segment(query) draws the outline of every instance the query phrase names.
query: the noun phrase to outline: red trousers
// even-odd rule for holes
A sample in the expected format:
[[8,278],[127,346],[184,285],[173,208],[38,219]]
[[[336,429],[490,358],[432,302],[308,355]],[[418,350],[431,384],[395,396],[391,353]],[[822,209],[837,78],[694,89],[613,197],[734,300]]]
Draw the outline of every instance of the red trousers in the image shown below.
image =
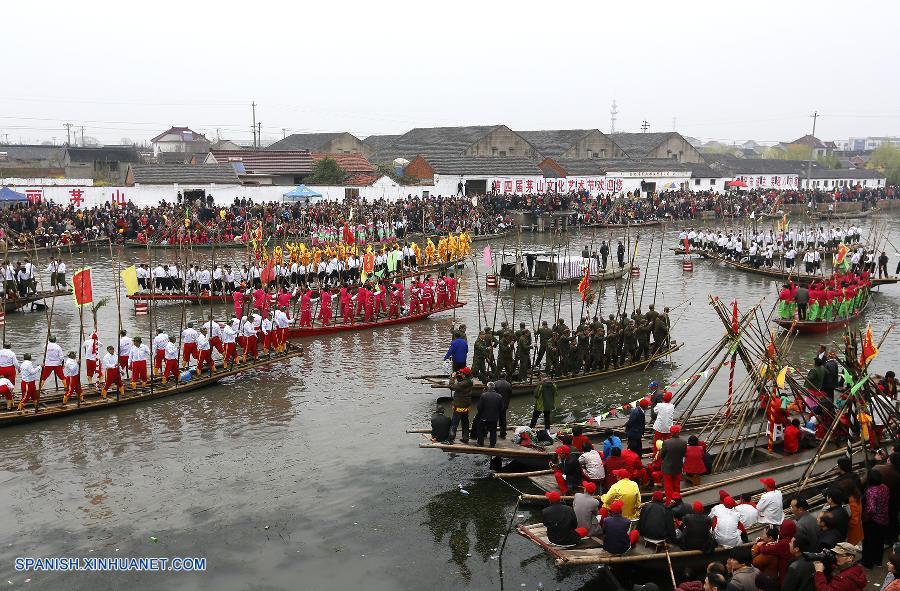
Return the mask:
[[118,368],[107,368],[105,378],[105,387],[108,389],[113,386],[117,387],[117,388],[122,386],[122,382],[120,372]]
[[55,374],[57,378],[65,381],[62,366],[49,366],[45,365],[41,370],[41,374],[40,381],[43,382],[52,374]]
[[129,355],[118,355],[118,360],[120,368],[124,369],[127,367],[128,359]]
[[655,445],[657,441],[665,441],[672,437],[671,433],[665,433],[654,431],[654,439],[653,441],[655,450]]
[[86,368],[87,376],[99,376],[100,374],[98,361],[96,360],[86,359]]
[[209,342],[211,349],[214,349],[218,351],[220,355],[224,353],[224,348],[220,337],[216,336],[209,338]]
[[203,371],[204,367],[208,366],[212,367],[213,365],[211,354],[211,349],[204,350],[199,350],[199,354],[197,370],[199,374]]
[[148,378],[147,377],[147,360],[142,360],[140,361],[133,361],[131,368],[131,374],[132,382],[146,382]]
[[197,359],[198,355],[197,353],[198,349],[196,341],[191,343],[184,343],[183,348],[183,362],[187,365],[191,358]]
[[329,326],[331,318],[331,309],[324,309],[320,311],[320,320],[323,326]]
[[672,498],[672,493],[676,492],[680,493],[680,488],[681,474],[667,474],[663,473],[663,484],[666,501],[670,501]]
[[255,358],[258,356],[257,345],[258,339],[256,335],[252,335],[254,336],[245,337],[244,354],[245,357],[249,356]]
[[271,348],[273,348],[273,333],[274,332],[270,331],[262,334],[262,343],[263,351],[266,352]]
[[281,346],[286,343],[286,332],[287,332],[286,328],[280,328],[280,327],[276,329],[276,345]]
[[179,374],[178,359],[165,359],[163,378],[167,379],[171,374],[177,381]]
[[312,320],[311,313],[310,309],[306,308],[301,310],[300,319],[300,326],[305,327],[312,326]]
[[34,381],[28,382],[23,381],[21,384],[22,399],[20,403],[23,405],[27,403],[33,399],[37,403],[39,399],[37,391],[36,384]]
[[12,400],[13,396],[12,392],[10,388],[6,386],[2,386],[4,387],[0,387],[0,396],[1,396],[7,400]]
[[236,354],[236,346],[234,342],[225,343],[224,348],[224,363],[232,362],[235,358]]
[[66,397],[71,396],[76,393],[80,398],[82,395],[82,389],[80,380],[80,376],[75,376],[66,378]]
[[165,357],[165,349],[156,349],[154,357],[154,367],[158,373],[162,368],[164,363]]
[[392,302],[389,309],[388,318],[397,318],[399,315],[399,310],[397,302],[393,301]]
[[0,376],[7,378],[14,386],[16,382],[16,370],[15,366],[5,366],[0,368]]
[[440,308],[446,307],[447,303],[447,295],[440,292],[438,292],[437,295],[437,307]]

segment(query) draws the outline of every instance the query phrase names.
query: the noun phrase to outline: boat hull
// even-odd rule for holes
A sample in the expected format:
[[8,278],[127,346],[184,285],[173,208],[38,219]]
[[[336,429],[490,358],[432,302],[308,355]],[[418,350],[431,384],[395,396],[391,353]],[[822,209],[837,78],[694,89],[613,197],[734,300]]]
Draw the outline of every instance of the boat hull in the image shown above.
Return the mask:
[[[815,281],[819,281],[829,278],[825,275],[812,275],[800,272],[796,273],[771,269],[755,268],[751,265],[747,265],[730,260],[707,251],[700,254],[702,258],[718,261],[736,269],[749,273],[780,280],[786,282],[791,279],[796,284],[801,284],[805,285]],[[873,286],[887,285],[894,284],[900,281],[900,277],[884,277],[880,278],[871,278],[870,280]]]
[[306,327],[291,327],[287,329],[286,339],[294,339],[325,335],[349,331],[356,331],[372,329],[388,326],[407,324],[423,320],[435,314],[463,307],[466,302],[459,302],[454,305],[445,307],[427,312],[390,319],[384,319],[373,322],[356,322],[352,324],[337,323],[326,327],[322,326]]

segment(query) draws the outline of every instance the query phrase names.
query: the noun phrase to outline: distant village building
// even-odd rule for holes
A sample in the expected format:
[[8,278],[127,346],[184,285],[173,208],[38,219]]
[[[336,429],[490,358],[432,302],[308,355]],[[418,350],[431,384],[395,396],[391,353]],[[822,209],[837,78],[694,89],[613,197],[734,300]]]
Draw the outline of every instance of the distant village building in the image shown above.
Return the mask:
[[151,143],[154,155],[158,155],[160,152],[199,153],[206,154],[212,144],[204,135],[196,132],[187,127],[173,127],[151,139]]
[[64,167],[66,178],[88,178],[115,184],[123,182],[129,165],[140,162],[140,156],[137,150],[132,146],[92,146],[90,147],[69,147],[65,149]]
[[597,129],[580,130],[547,130],[521,131],[515,132],[527,141],[544,158],[600,159],[626,157],[625,152],[607,135]]
[[347,132],[335,132],[333,133],[310,133],[292,134],[268,146],[266,150],[304,150],[310,152],[339,153],[349,154],[354,153],[360,153],[368,155],[369,150],[359,138]]
[[679,133],[674,132],[648,133],[616,133],[611,135],[612,140],[623,150],[628,158],[637,159],[641,158],[662,159],[670,159],[677,162],[696,163],[703,163],[703,155]]
[[266,149],[264,150],[211,150],[205,160],[205,164],[227,164],[232,166],[243,184],[250,185],[296,185],[302,183],[307,176],[313,171],[313,159],[311,153],[305,150],[278,150]]

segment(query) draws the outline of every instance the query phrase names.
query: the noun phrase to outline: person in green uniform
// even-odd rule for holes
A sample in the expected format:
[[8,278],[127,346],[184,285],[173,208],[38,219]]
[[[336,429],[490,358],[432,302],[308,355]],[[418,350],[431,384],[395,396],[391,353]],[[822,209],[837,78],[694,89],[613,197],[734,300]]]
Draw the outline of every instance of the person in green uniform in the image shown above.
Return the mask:
[[655,320],[653,327],[654,351],[658,352],[666,348],[668,336],[668,325],[667,318],[663,315],[658,315]]
[[494,348],[498,346],[498,341],[491,328],[487,327],[484,330],[486,337],[486,341],[488,345],[485,350],[485,357],[488,368],[489,375],[494,378],[498,375],[496,359],[495,360]]
[[567,328],[563,333],[559,335],[559,339],[558,346],[559,352],[558,375],[565,376],[569,373],[571,360],[571,350],[572,336]]
[[473,376],[476,377],[484,383],[488,382],[486,371],[486,350],[489,345],[489,342],[486,337],[485,330],[481,330],[473,346],[473,355],[472,366]]
[[651,329],[656,319],[659,314],[655,310],[655,305],[651,303],[648,307],[648,310],[645,315],[645,319],[649,322]]
[[623,364],[628,364],[633,363],[637,345],[635,326],[634,320],[628,319],[624,327],[622,335],[622,355],[619,361]]
[[589,366],[590,342],[590,330],[586,323],[580,325],[576,335],[576,365],[573,372],[577,374],[587,370]]
[[534,367],[539,367],[540,364],[547,352],[547,347],[550,339],[553,334],[553,330],[548,325],[547,321],[542,321],[541,326],[537,329],[538,347],[537,356],[534,363]]
[[518,379],[522,381],[527,380],[531,367],[531,362],[532,336],[530,330],[526,327],[525,323],[520,323],[520,329],[515,333],[516,343],[516,364],[518,368]]
[[556,323],[553,329],[556,332],[561,335],[566,331],[569,330],[563,318],[559,318]]
[[499,370],[504,371],[511,376],[513,375],[513,358],[515,338],[511,332],[507,331],[506,333],[501,335],[498,352],[498,359],[497,361]]
[[637,321],[636,331],[637,333],[637,348],[636,359],[640,360],[648,358],[650,354],[650,339],[651,333],[650,326],[645,317],[639,317]]
[[603,324],[595,322],[592,330],[591,343],[590,366],[590,371],[601,371],[605,369],[605,354],[604,350],[605,340],[605,330]]
[[536,387],[534,393],[534,408],[530,424],[532,429],[536,426],[538,419],[543,415],[545,429],[549,432],[551,425],[551,416],[557,404],[557,387],[550,377],[546,376]]
[[557,376],[559,372],[559,358],[560,354],[559,349],[560,334],[553,332],[547,346],[545,372],[551,376]]
[[608,369],[613,368],[617,368],[619,364],[619,352],[620,332],[618,323],[615,320],[613,315],[611,314],[609,319],[606,323],[606,344],[605,367]]

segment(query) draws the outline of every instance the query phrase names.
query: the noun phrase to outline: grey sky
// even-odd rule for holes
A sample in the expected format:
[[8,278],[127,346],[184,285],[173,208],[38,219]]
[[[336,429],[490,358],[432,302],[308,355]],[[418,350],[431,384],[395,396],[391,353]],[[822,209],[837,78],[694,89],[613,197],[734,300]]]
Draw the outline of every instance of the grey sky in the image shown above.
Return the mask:
[[893,2],[781,2],[541,2],[301,2],[209,3],[201,2],[16,2],[4,7],[3,89],[0,93],[0,139],[35,141],[65,138],[64,121],[85,126],[85,134],[113,144],[124,138],[145,142],[170,125],[187,125],[214,138],[249,139],[252,101],[256,100],[265,138],[280,138],[284,132],[348,130],[358,135],[400,133],[417,126],[505,123],[514,129],[596,128],[609,132],[611,100],[619,104],[618,130],[637,131],[645,118],[653,131],[676,130],[703,139],[776,141],[793,139],[810,131],[812,110],[821,112],[816,135],[823,139],[844,139],[852,135],[900,135],[900,72],[893,25],[900,16],[900,4]]

